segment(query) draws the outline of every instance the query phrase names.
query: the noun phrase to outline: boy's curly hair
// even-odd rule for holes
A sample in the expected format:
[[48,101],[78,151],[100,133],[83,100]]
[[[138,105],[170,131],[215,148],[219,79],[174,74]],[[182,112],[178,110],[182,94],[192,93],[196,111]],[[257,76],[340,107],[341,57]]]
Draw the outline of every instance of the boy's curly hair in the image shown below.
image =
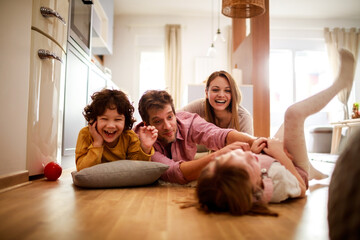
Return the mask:
[[101,91],[96,92],[91,96],[92,102],[84,108],[83,115],[88,123],[91,125],[96,121],[97,117],[103,115],[106,109],[112,109],[110,110],[117,109],[118,114],[123,114],[125,117],[125,123],[124,130],[130,130],[136,120],[133,118],[134,108],[130,102],[126,94],[119,90],[104,89]]

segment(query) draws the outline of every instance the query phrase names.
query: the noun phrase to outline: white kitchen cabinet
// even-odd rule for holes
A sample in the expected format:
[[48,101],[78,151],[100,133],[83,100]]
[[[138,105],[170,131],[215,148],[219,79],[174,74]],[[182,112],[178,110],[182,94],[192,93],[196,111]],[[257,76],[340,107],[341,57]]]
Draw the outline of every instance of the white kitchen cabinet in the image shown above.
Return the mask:
[[[31,58],[29,94],[28,123],[27,148],[27,167],[30,176],[43,173],[43,167],[50,161],[60,162],[61,156],[61,143],[62,109],[64,69],[65,53],[57,44],[50,39],[36,31],[32,31],[32,39]],[[43,59],[38,56],[42,53]]]
[[66,52],[68,20],[69,0],[65,0],[60,1],[56,0],[34,0],[33,3],[32,28],[40,32],[41,32],[61,46],[61,47]]
[[113,33],[114,11],[114,0],[94,0],[94,5],[93,9],[92,22],[92,54],[97,55],[107,55],[112,54],[113,48]]
[[61,163],[62,130],[63,110],[64,81],[66,54],[65,49],[67,36],[66,25],[68,14],[69,1],[43,0],[33,0],[33,10],[31,37],[31,56],[30,67],[29,90],[28,113],[27,138],[27,167],[30,176],[35,175],[42,174],[45,165],[52,161]]
[[92,100],[91,99],[92,94],[105,88],[106,88],[107,84],[107,78],[106,78],[104,73],[98,68],[97,67],[93,67],[90,72],[88,86],[88,102],[89,104]]
[[75,151],[76,143],[79,131],[85,126],[86,126],[86,122],[82,114],[83,110],[87,103],[87,87],[88,79],[90,68],[89,61],[85,58],[70,44],[69,44],[68,48],[66,74],[65,95],[64,127],[63,140],[63,155],[66,156],[74,155]]

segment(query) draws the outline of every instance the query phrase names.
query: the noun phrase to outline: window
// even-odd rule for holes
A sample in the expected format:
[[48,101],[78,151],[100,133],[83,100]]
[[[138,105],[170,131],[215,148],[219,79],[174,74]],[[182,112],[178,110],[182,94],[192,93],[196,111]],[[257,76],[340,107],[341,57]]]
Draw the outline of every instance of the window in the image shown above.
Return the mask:
[[[300,101],[326,88],[332,84],[333,80],[330,71],[327,54],[325,51],[303,50],[297,50],[285,49],[283,50],[275,49],[270,51],[270,110],[271,128],[270,136],[274,135],[282,123],[284,118],[284,114],[287,108],[295,102]],[[335,97],[324,109],[308,118],[305,123],[305,127],[312,125],[325,125],[330,123],[330,115],[338,106],[338,102]]]
[[151,89],[164,90],[165,88],[164,65],[164,51],[140,51],[139,80],[139,97],[146,91]]

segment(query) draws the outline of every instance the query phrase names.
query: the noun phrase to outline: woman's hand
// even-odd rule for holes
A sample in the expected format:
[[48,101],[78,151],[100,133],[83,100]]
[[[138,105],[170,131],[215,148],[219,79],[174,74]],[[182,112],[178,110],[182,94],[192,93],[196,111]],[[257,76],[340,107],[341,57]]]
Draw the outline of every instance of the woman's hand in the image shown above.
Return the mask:
[[89,127],[89,131],[94,141],[93,143],[93,147],[101,147],[103,144],[104,140],[103,138],[97,130],[96,125],[97,127],[97,121],[94,121],[93,124],[89,124],[88,127]]
[[139,130],[139,137],[141,145],[142,150],[146,153],[150,155],[151,151],[153,145],[157,139],[158,135],[158,130],[153,126],[141,126]]
[[261,137],[257,138],[252,144],[251,149],[252,152],[257,154],[261,152],[267,145],[268,143],[268,139],[263,137]]

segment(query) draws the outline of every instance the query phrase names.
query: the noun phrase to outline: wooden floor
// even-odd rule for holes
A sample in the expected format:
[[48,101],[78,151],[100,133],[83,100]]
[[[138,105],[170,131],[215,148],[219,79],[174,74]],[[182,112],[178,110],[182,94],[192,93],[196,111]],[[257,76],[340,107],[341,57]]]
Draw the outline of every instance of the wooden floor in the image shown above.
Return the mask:
[[[224,214],[220,215],[206,214],[194,208],[180,209],[178,204],[174,200],[193,196],[194,188],[178,186],[158,185],[136,188],[89,190],[77,188],[73,185],[70,173],[73,169],[66,169],[58,181],[52,182],[40,178],[25,186],[0,193],[0,239],[139,239],[143,240],[150,239],[267,239],[328,239],[327,214],[326,210],[329,179],[320,181],[311,181],[306,198],[288,201],[284,203],[271,205],[271,208],[279,213],[280,217],[256,217],[248,216],[236,217]],[[314,162],[315,166],[321,168],[324,172],[331,173],[335,163],[323,162]]]

